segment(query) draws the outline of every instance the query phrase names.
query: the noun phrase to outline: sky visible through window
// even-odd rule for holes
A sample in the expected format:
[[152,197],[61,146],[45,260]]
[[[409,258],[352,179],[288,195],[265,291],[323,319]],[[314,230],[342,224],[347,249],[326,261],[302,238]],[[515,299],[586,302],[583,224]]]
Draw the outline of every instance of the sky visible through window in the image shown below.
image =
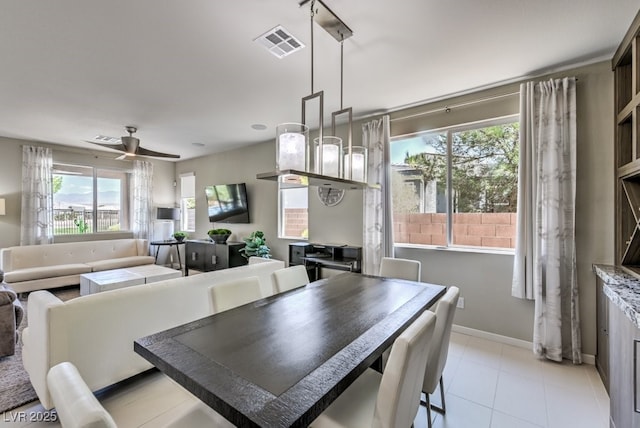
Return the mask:
[[433,148],[429,145],[427,145],[423,136],[416,136],[402,139],[393,140],[390,146],[390,152],[391,164],[397,165],[400,164],[404,164],[407,153],[411,156],[412,155],[429,152],[434,152]]
[[[92,187],[93,177],[69,175],[63,175],[62,184],[60,189],[54,196],[54,208],[67,208],[70,206],[82,206],[88,209],[92,209],[93,192]],[[120,190],[121,182],[117,179],[98,177],[97,181],[98,185],[98,200],[101,208],[119,207],[120,203]]]

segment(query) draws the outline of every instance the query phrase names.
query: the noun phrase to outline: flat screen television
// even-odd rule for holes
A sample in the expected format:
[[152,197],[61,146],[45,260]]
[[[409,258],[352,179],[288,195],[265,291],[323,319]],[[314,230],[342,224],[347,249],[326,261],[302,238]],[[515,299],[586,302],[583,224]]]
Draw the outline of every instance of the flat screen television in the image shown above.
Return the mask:
[[249,211],[246,187],[245,183],[239,183],[235,184],[226,184],[206,186],[205,191],[208,207],[209,222],[236,223],[249,223]]

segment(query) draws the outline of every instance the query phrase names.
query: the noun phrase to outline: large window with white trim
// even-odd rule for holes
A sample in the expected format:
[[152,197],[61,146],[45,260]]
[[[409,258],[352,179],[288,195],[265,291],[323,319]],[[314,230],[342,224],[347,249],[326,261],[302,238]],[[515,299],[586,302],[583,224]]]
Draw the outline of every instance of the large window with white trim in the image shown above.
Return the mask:
[[127,171],[58,163],[53,165],[53,185],[54,235],[63,235],[116,232],[129,229],[129,175]]
[[462,246],[482,248],[511,249],[515,247],[515,235],[519,146],[518,142],[519,124],[515,116],[497,119],[392,138],[391,146],[391,188],[393,209],[394,243],[442,246]]

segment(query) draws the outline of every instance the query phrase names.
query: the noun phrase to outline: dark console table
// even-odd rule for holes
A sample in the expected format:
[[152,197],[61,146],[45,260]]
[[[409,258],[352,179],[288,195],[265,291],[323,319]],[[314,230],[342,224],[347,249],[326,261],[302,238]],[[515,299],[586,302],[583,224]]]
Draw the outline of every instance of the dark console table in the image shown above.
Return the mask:
[[289,244],[289,266],[303,265],[307,268],[307,272],[310,280],[314,281],[321,278],[321,269],[324,268],[360,273],[362,264],[362,248],[354,246],[319,244],[312,244],[304,242],[298,242]]
[[185,276],[187,276],[189,269],[192,269],[204,272],[245,265],[249,262],[242,255],[239,250],[245,247],[245,243],[239,242],[228,242],[224,244],[218,244],[209,240],[187,240],[186,245],[185,268]]

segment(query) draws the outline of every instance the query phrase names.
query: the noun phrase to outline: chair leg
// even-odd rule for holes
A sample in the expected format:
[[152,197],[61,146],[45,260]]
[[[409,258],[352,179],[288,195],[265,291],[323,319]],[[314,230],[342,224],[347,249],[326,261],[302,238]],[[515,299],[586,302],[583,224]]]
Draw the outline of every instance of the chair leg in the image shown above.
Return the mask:
[[[442,407],[438,407],[438,406],[434,404],[430,404],[428,407],[439,413],[443,414],[447,413],[445,411],[445,400],[444,393],[443,380],[441,375],[440,382],[440,391],[441,397]],[[429,394],[425,394],[427,397],[427,404],[429,401]],[[424,404],[426,403],[422,403],[420,404]]]
[[441,397],[442,409],[442,414],[446,414],[446,410],[445,397],[443,381],[443,377],[442,374],[439,381]]
[[431,411],[430,398],[428,393],[425,393],[425,404],[427,415],[427,426],[428,428],[432,428],[432,422]]
[[428,428],[432,428],[431,409],[435,411],[444,415],[446,413],[445,396],[444,391],[443,376],[441,376],[439,380],[440,391],[442,407],[441,408],[435,405],[430,403],[430,394],[424,392],[425,400],[420,400],[420,404],[425,406],[427,411]]

